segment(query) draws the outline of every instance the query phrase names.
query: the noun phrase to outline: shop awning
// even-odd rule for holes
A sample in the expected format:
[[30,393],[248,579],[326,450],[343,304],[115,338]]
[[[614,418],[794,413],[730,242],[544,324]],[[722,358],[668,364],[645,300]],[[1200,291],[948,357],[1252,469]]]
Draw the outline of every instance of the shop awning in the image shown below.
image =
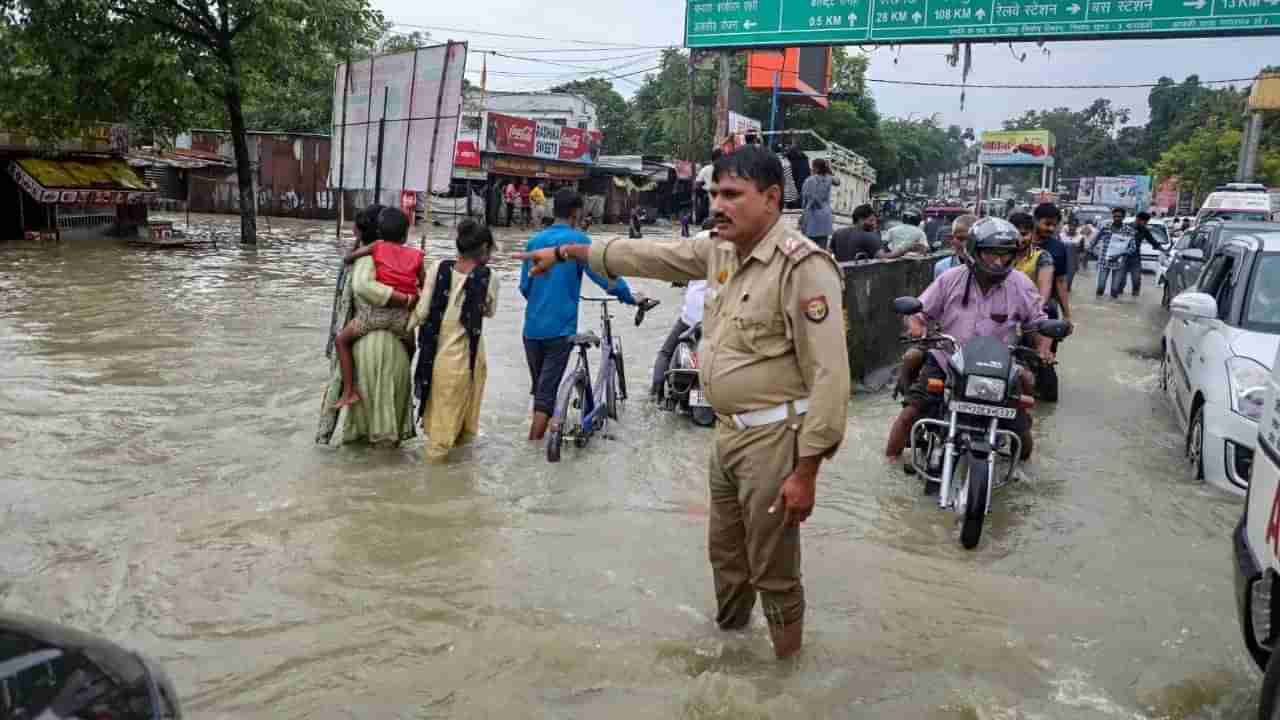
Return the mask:
[[156,197],[156,193],[122,160],[110,158],[82,158],[53,160],[27,157],[10,161],[9,172],[15,182],[36,200],[46,204],[91,205],[109,205],[140,204]]

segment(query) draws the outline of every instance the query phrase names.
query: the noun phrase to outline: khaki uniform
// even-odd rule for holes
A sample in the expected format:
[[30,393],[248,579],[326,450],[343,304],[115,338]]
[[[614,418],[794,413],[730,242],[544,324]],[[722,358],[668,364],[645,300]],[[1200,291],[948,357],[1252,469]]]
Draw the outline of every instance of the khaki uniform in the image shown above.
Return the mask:
[[[844,439],[850,386],[840,270],[830,255],[780,220],[742,261],[734,245],[703,231],[691,241],[663,242],[617,240],[592,245],[591,269],[607,277],[636,276],[673,281],[707,279],[700,378],[704,394],[719,418],[710,467],[710,511],[708,545],[718,601],[717,623],[726,629],[746,626],[759,591],[767,620],[773,626],[790,625],[802,619],[805,605],[800,569],[799,528],[785,526],[783,508],[767,513],[800,457],[831,457]],[[741,428],[734,415],[787,406],[788,419],[763,426]],[[808,412],[798,416],[793,402],[808,399]]]

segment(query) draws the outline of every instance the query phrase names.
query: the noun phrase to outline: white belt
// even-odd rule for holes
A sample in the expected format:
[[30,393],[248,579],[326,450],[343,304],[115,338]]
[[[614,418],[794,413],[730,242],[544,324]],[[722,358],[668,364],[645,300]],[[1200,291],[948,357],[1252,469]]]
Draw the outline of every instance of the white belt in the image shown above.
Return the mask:
[[809,399],[805,398],[769,408],[731,415],[735,427],[740,430],[773,424],[788,419],[789,415],[789,406],[792,407],[796,416],[804,415],[807,411],[809,406]]

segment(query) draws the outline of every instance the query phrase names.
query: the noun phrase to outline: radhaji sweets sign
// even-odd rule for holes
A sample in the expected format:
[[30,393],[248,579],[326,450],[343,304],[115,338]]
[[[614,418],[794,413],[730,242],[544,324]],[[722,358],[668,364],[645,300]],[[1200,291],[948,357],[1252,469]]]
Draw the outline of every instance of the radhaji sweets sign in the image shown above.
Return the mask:
[[599,132],[562,126],[554,123],[539,121],[528,118],[492,113],[488,114],[488,126],[485,151],[489,152],[581,163],[594,163],[599,153],[603,135]]
[[1010,166],[1029,165],[1054,167],[1056,147],[1053,133],[1047,130],[1019,130],[1017,131],[990,131],[982,133],[979,161],[983,165]]

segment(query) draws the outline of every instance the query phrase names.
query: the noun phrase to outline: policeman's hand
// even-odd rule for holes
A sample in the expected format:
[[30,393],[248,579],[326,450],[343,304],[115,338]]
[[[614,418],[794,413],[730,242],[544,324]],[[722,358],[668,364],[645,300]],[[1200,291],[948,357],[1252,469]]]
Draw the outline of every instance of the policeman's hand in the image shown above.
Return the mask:
[[819,460],[815,457],[801,459],[795,470],[784,480],[779,495],[768,511],[771,515],[782,509],[784,513],[783,521],[787,526],[797,526],[808,519],[814,508],[816,497],[816,477]]
[[520,260],[529,260],[531,264],[530,273],[531,276],[538,276],[550,270],[558,261],[556,255],[556,247],[537,250],[532,252],[518,252],[514,254],[515,259]]

